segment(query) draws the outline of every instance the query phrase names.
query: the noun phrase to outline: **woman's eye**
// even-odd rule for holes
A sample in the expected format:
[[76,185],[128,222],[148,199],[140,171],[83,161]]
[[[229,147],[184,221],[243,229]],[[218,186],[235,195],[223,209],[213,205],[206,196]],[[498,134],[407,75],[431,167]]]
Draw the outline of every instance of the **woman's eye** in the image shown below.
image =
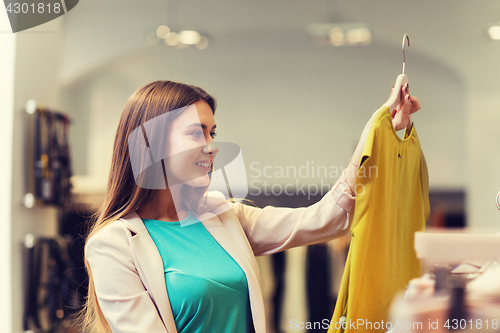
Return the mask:
[[[205,137],[204,136],[204,132],[202,131],[199,131],[191,133],[191,135],[197,138]],[[218,134],[214,132],[209,134],[213,139]]]
[[203,132],[199,131],[193,133],[190,135],[192,135],[198,138],[202,136],[203,136]]

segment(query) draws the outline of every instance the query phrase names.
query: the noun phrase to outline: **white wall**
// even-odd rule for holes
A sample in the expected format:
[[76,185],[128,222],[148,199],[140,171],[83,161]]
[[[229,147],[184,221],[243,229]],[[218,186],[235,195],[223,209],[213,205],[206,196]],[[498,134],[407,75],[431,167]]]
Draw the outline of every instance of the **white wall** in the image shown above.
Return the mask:
[[[12,242],[11,235],[12,209],[11,205],[12,173],[12,155],[14,100],[14,75],[16,36],[12,34],[0,34],[0,44],[2,47],[2,52],[0,52],[0,85],[0,107],[3,127],[0,133],[0,156],[2,156],[2,163],[0,166],[0,209],[3,213],[0,222],[0,228],[2,231],[0,238],[0,265],[3,269],[0,272],[0,293],[2,296],[0,299],[0,319],[4,332],[8,333],[12,332],[12,305],[13,293],[11,288],[12,282],[11,270],[12,258]],[[6,12],[0,11],[0,31],[5,31],[10,29],[10,24]]]
[[500,101],[500,87],[490,87],[490,89],[478,90],[470,93],[468,101],[467,129],[465,133],[466,143],[465,150],[467,154],[466,164],[467,172],[465,176],[467,181],[467,204],[468,216],[471,226],[483,226],[492,227],[496,230],[500,230],[500,213],[495,204],[495,198],[500,189]]
[[23,269],[22,243],[26,234],[31,233],[36,236],[54,236],[57,232],[57,212],[54,208],[46,207],[25,208],[22,204],[22,200],[25,193],[25,170],[26,166],[24,155],[24,123],[25,117],[24,106],[29,99],[33,99],[48,107],[59,108],[57,76],[59,64],[59,53],[61,37],[60,20],[56,19],[36,29],[43,32],[23,32],[16,34],[14,90],[14,99],[9,111],[13,117],[13,134],[11,167],[12,171],[10,192],[11,216],[9,220],[11,227],[10,239],[11,245],[11,286],[12,298],[10,306],[11,316],[4,321],[12,326],[12,332],[22,332],[22,316],[24,305],[24,295],[23,286],[25,275]]

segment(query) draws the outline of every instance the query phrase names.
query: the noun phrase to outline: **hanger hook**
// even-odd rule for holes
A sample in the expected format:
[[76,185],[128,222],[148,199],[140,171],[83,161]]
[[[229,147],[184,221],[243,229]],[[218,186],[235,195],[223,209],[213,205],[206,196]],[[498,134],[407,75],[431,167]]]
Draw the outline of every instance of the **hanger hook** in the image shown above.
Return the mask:
[[408,47],[410,46],[410,42],[409,37],[406,33],[403,37],[402,45],[403,59],[403,67],[402,74],[405,74],[405,39],[408,43]]

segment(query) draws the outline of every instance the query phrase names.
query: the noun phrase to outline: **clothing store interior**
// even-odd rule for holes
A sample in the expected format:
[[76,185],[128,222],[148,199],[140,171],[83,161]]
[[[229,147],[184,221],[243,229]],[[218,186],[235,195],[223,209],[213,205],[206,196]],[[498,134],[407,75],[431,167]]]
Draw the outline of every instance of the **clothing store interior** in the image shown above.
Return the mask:
[[[500,49],[500,1],[432,0],[415,1],[315,0],[144,0],[78,0],[61,15],[47,22],[15,32],[6,10],[1,12],[0,101],[3,118],[0,204],[4,213],[1,241],[0,300],[2,332],[82,332],[76,318],[86,299],[89,282],[83,258],[85,239],[93,215],[105,199],[115,135],[124,104],[140,86],[161,79],[199,86],[217,99],[217,142],[236,143],[241,172],[234,183],[228,171],[225,194],[239,194],[239,204],[298,208],[311,206],[322,199],[342,175],[351,158],[368,121],[384,106],[403,73],[411,96],[417,97],[422,109],[411,115],[411,129],[392,132],[395,148],[419,144],[417,165],[394,163],[384,171],[382,161],[374,181],[357,174],[363,193],[356,193],[356,205],[345,233],[334,239],[257,257],[267,330],[255,329],[259,333],[326,332],[439,332],[453,328],[471,332],[500,332],[500,235]],[[384,145],[374,138],[372,156],[384,153]],[[416,229],[401,227],[417,219],[422,226]],[[407,262],[418,263],[418,270],[409,275]],[[405,262],[395,260],[394,252],[405,253]],[[396,184],[393,191],[387,191],[381,183]],[[383,233],[383,241],[372,240]]]

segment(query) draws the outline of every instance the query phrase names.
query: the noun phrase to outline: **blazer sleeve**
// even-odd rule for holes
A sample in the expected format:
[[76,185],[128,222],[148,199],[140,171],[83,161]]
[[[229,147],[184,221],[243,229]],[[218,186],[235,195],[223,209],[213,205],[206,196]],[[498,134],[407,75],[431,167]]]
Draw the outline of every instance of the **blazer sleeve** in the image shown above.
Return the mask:
[[140,278],[133,261],[132,254],[129,244],[130,231],[119,221],[115,221],[101,230],[89,240],[85,248],[85,255],[91,269],[99,305],[109,325],[114,333],[120,333],[167,332],[155,306]]
[[234,205],[234,208],[255,255],[265,255],[285,250],[294,247],[319,243],[343,236],[349,231],[352,214],[354,210],[355,198],[343,174],[329,192],[316,204],[303,208],[281,208],[269,206],[262,209],[239,203]]

